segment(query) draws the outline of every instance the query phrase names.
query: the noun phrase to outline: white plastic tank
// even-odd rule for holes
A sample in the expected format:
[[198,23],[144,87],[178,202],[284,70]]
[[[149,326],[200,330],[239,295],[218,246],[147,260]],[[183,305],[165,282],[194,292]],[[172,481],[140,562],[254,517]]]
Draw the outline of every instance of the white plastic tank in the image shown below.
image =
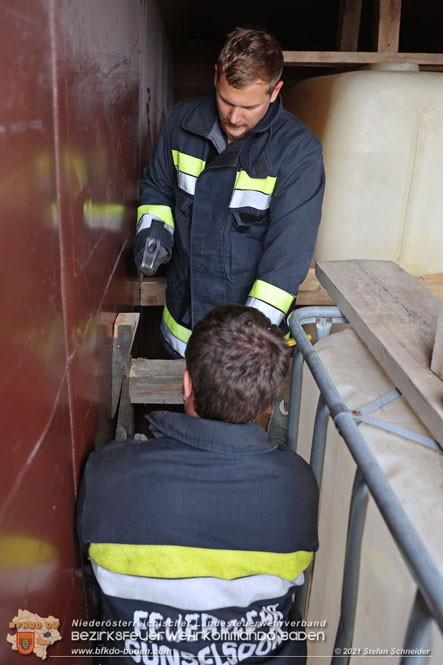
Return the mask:
[[287,89],[284,96],[285,107],[296,115],[315,132],[323,144],[326,173],[326,188],[322,219],[315,254],[316,260],[337,260],[353,258],[394,260],[413,275],[443,272],[443,73],[419,72],[417,65],[387,64],[357,71],[308,79]]
[[[399,665],[407,625],[415,594],[416,586],[401,554],[372,499],[370,499],[363,537],[356,618],[351,665]],[[326,641],[311,640],[308,645],[308,665],[329,661],[332,654],[340,613],[341,590],[350,499],[356,464],[330,418],[328,429],[319,514],[319,535],[320,547],[315,557],[307,618],[309,622],[326,621]],[[366,424],[360,424],[361,432],[432,559],[443,575],[442,525],[443,521],[443,454],[398,435]],[[349,328],[317,342],[315,348],[348,408],[357,410],[393,389],[394,385],[353,330]],[[298,452],[309,461],[313,426],[319,391],[309,370],[304,366]],[[371,417],[386,421],[426,436],[431,436],[402,396],[372,413]],[[430,665],[443,662],[443,637],[434,622],[431,652],[426,662]]]

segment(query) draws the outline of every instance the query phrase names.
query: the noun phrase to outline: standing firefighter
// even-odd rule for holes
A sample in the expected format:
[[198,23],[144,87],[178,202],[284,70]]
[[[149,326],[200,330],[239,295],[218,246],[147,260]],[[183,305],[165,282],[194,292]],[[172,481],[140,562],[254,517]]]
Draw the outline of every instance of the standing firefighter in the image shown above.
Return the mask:
[[[231,32],[215,67],[215,95],[181,102],[168,113],[157,145],[141,182],[141,201],[135,245],[135,259],[139,268],[147,274],[153,274],[160,263],[169,261],[166,298],[161,330],[165,345],[172,354],[183,356],[193,326],[215,305],[233,302],[252,306],[262,311],[275,324],[279,325],[293,304],[299,285],[306,275],[312,257],[320,218],[324,184],[324,173],[320,143],[313,133],[293,115],[283,109],[280,96],[283,59],[281,47],[273,37],[262,30],[237,28]],[[155,257],[146,263],[148,245],[156,246],[145,239],[157,235],[161,245]]]

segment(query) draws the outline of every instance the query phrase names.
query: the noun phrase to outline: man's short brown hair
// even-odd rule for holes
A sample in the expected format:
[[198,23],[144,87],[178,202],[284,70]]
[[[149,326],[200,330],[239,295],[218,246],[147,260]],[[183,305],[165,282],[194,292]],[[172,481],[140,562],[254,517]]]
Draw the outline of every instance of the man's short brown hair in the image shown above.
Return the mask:
[[283,66],[283,56],[281,46],[273,36],[262,29],[237,27],[228,34],[227,40],[219,55],[218,62],[218,74],[224,73],[229,84],[236,88],[242,88],[252,84],[258,80],[268,83],[268,91],[270,95],[281,77]]
[[205,315],[195,326],[187,346],[186,354],[186,364],[192,380],[195,400],[195,410],[200,417],[234,423],[245,423],[257,417],[271,402],[281,386],[289,368],[290,349],[278,327],[274,325],[260,312],[254,308],[232,304],[217,307]]

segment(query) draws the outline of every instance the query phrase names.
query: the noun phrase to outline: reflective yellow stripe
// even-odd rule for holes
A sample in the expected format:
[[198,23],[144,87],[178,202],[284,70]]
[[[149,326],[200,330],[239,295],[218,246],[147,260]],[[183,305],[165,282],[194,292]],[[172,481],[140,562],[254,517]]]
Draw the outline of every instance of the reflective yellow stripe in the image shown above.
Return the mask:
[[184,153],[182,153],[176,150],[171,150],[172,154],[174,165],[181,171],[188,174],[193,176],[198,177],[205,167],[205,161]]
[[261,280],[256,280],[249,294],[250,297],[254,297],[270,304],[286,313],[293,302],[294,296],[291,294],[271,284]]
[[163,318],[167,326],[173,335],[184,342],[187,343],[191,335],[192,331],[186,328],[175,321],[171,315],[166,305],[165,304],[163,312]]
[[238,171],[236,179],[234,189],[252,190],[264,193],[265,194],[270,194],[273,192],[277,178],[269,176],[265,178],[252,178],[244,171]]
[[161,205],[143,205],[138,207],[137,214],[137,224],[144,213],[145,214],[151,214],[160,219],[166,224],[173,228],[174,228],[174,220],[171,208],[167,206]]
[[[291,347],[296,345],[297,343],[295,339],[291,337],[291,333],[289,331],[284,337],[284,338],[289,346]],[[311,334],[307,334],[308,339],[310,340],[312,339],[312,335]]]
[[211,549],[177,546],[112,544],[91,543],[89,549],[89,557],[98,564],[107,569],[115,572],[146,577],[167,578],[215,577],[225,579],[233,579],[258,574],[276,575],[282,578],[292,580],[308,567],[312,559],[312,552],[299,551],[288,553]]

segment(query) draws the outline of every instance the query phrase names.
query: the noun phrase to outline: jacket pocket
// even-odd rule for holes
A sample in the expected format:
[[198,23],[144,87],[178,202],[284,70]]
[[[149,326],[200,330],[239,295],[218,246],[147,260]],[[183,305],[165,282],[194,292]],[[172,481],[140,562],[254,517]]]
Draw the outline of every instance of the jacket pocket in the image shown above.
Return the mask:
[[189,257],[190,227],[192,218],[193,204],[193,197],[187,195],[177,188],[175,192],[175,223],[174,244],[172,254],[171,278],[174,277],[174,287],[180,282],[185,282],[187,278],[189,262]]
[[189,244],[190,229],[194,198],[184,194],[181,190],[177,189],[175,193],[175,214],[176,240],[175,244],[185,251],[189,251],[188,242]]
[[255,213],[243,211],[232,212],[233,219],[230,236],[230,265],[231,277],[236,281],[238,286],[243,285],[250,286],[255,278],[258,264],[263,253],[264,240],[269,222],[269,216],[268,211],[260,211]]
[[263,211],[253,212],[247,211],[233,211],[233,226],[234,230],[240,233],[248,235],[255,238],[259,238],[263,237],[268,227],[269,219],[269,211]]

